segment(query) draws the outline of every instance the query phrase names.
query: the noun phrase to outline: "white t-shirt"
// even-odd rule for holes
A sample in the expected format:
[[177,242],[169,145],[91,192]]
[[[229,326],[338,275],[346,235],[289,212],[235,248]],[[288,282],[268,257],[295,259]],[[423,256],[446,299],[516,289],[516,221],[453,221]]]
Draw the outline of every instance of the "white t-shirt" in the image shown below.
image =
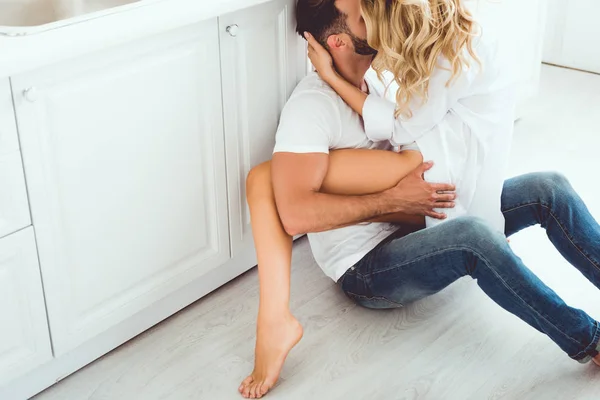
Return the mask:
[[[328,154],[330,149],[364,148],[369,149],[391,149],[389,142],[374,142],[369,140],[365,133],[362,119],[337,94],[332,88],[319,78],[316,73],[311,73],[299,83],[283,110],[277,134],[274,152],[309,153],[323,153]],[[351,267],[359,261],[382,241],[399,228],[393,224],[385,223],[368,223],[317,233],[309,233],[308,237],[315,259],[326,275],[336,281]],[[371,92],[376,91],[378,85],[369,84]]]
[[441,67],[435,69],[429,84],[428,101],[423,105],[420,99],[414,99],[411,106],[412,118],[394,117],[396,86],[390,86],[387,99],[375,93],[368,96],[363,108],[366,135],[374,141],[385,140],[396,146],[416,142],[426,161],[435,161],[434,167],[424,175],[427,181],[437,183],[451,183],[457,186],[456,208],[440,210],[448,215],[447,220],[426,219],[428,227],[465,215],[481,217],[498,231],[504,233],[505,223],[501,208],[501,195],[506,175],[513,132],[516,98],[514,77],[499,55],[494,38],[479,37],[473,46],[481,64],[471,58],[471,67],[465,69],[450,85],[446,85],[452,74],[449,62],[440,57]]

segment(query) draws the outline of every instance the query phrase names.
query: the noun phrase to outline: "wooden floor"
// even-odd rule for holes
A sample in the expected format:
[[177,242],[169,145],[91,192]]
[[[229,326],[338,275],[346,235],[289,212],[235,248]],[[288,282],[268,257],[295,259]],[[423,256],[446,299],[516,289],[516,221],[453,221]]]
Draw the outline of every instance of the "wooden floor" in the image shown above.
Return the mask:
[[[305,338],[291,354],[283,372],[281,382],[267,399],[376,400],[403,399],[460,400],[502,399],[537,400],[600,399],[600,368],[571,361],[547,338],[498,307],[482,293],[474,282],[464,279],[437,295],[401,310],[377,311],[362,309],[351,303],[315,265],[307,241],[303,238],[294,247],[292,309],[305,328]],[[35,400],[238,399],[237,386],[252,369],[255,319],[258,293],[257,271],[252,270],[130,342],[37,396]],[[512,173],[556,169],[568,175],[596,216],[600,219],[600,76],[545,66],[543,73],[543,87],[538,103],[517,125]],[[559,256],[549,243],[542,230],[533,228],[512,238],[512,246],[531,268],[569,303],[600,319],[600,292]]]

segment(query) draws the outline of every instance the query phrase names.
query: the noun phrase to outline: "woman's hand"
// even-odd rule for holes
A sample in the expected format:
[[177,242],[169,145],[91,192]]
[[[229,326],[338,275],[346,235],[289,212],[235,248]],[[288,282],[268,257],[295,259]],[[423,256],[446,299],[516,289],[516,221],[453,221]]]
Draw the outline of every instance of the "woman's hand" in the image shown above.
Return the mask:
[[329,83],[336,77],[336,72],[333,65],[333,61],[331,56],[327,49],[325,49],[309,32],[305,32],[304,36],[308,42],[308,56],[320,77],[326,82]]

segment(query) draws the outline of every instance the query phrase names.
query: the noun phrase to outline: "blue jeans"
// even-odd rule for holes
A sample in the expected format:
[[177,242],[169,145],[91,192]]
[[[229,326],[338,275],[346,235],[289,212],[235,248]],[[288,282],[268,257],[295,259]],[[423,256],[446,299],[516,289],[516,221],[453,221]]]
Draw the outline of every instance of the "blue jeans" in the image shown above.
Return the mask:
[[[347,272],[339,281],[345,293],[357,303],[368,308],[396,308],[438,292],[460,278],[468,275],[475,279],[482,290],[496,303],[550,338],[573,359],[586,362],[599,353],[600,330],[598,322],[581,310],[570,307],[523,264],[522,260],[512,251],[504,236],[490,228],[480,219],[466,217],[452,220],[429,229],[404,226],[380,244]],[[509,236],[527,227],[539,224],[546,229],[549,239],[565,258],[596,286],[600,288],[600,226],[590,213],[582,200],[563,176],[553,173],[535,173],[506,180],[502,196],[502,208],[506,221],[506,235]]]

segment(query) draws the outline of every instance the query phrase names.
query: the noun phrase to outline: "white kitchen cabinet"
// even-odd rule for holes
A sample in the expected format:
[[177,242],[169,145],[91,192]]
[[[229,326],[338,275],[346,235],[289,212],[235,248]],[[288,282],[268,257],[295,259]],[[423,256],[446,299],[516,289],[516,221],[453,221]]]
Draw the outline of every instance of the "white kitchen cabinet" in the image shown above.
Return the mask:
[[[224,115],[230,222],[232,254],[236,255],[253,245],[249,214],[245,194],[245,179],[251,168],[271,158],[275,142],[275,135],[281,111],[286,101],[305,71],[297,71],[305,59],[300,37],[295,34],[294,0],[278,0],[258,6],[219,17],[219,30],[220,34]],[[304,55],[299,57],[300,50]]]
[[[0,399],[27,399],[255,266],[256,262],[245,199],[245,178],[251,167],[271,157],[280,111],[298,81],[305,75],[306,53],[303,41],[295,32],[294,0],[211,2],[180,1],[177,6],[172,2],[155,2],[84,20],[77,19],[18,38],[0,36],[4,59],[0,66],[0,160],[11,160],[9,169],[0,162],[0,226],[4,215],[16,216],[16,204],[26,213],[10,231],[18,230],[0,241]],[[27,255],[3,264],[2,254],[8,242],[28,233]],[[17,172],[5,180],[2,171]]]
[[[148,39],[13,77],[12,85],[42,272],[55,356],[60,356],[144,310],[225,263],[230,257],[220,75],[217,18]],[[124,342],[132,336],[132,332],[119,332]]]
[[29,371],[52,358],[52,353],[46,315],[33,229],[30,227],[0,240],[0,333],[2,340],[0,340],[0,386]]
[[600,26],[596,21],[600,12],[600,2],[596,0],[548,0],[548,16],[544,47],[544,61],[553,64],[579,69],[596,73],[600,73]]

